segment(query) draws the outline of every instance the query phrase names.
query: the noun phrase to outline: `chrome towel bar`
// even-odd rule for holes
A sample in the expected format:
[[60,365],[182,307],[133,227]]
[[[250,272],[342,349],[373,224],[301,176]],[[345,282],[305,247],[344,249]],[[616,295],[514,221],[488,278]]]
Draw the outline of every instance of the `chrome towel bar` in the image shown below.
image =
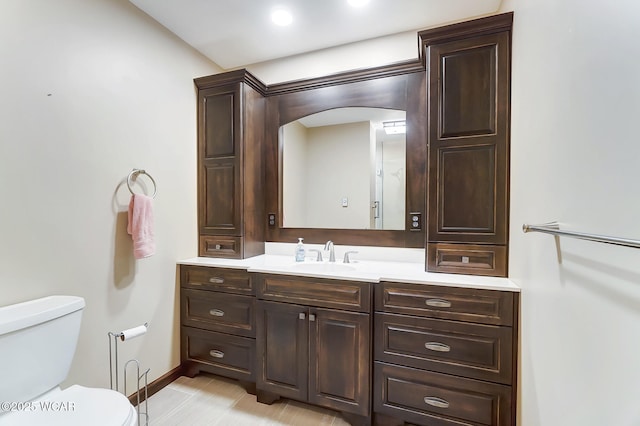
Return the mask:
[[523,233],[532,232],[538,232],[550,234],[558,236],[565,236],[602,243],[635,248],[640,248],[640,240],[636,240],[623,238],[584,233],[572,231],[568,231],[560,230],[557,222],[548,223],[539,225],[533,225],[523,224]]

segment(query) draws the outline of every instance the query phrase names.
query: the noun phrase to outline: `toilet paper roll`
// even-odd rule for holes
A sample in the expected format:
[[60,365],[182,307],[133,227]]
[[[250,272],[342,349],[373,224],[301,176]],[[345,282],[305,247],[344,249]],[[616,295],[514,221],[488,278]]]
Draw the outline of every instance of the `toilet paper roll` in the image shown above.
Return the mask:
[[130,329],[123,330],[121,333],[120,338],[122,341],[129,340],[140,336],[146,333],[147,331],[147,326],[145,325],[141,325]]

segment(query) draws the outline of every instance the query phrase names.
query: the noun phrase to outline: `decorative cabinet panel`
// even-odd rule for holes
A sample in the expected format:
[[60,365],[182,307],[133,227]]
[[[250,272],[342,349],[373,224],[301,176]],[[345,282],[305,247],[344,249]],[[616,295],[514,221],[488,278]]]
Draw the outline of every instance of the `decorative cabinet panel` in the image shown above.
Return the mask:
[[264,253],[264,230],[263,147],[265,114],[264,105],[264,86],[244,69],[194,80],[198,89],[198,206],[199,256],[237,258],[245,258]]
[[427,260],[427,270],[437,272],[465,273],[479,275],[506,276],[507,270],[510,107],[510,44],[512,14],[504,14],[436,29],[420,32],[428,74],[427,102],[429,106],[428,128],[429,159],[428,164],[429,184]]
[[378,424],[402,424],[406,422],[419,425],[478,425],[515,426],[517,358],[517,339],[519,294],[510,292],[387,282],[382,282],[375,288],[374,341],[374,412]]
[[203,371],[248,382],[255,382],[255,292],[248,272],[241,270],[189,266],[181,265],[180,269],[181,337],[181,360],[186,369],[188,375],[192,376]]

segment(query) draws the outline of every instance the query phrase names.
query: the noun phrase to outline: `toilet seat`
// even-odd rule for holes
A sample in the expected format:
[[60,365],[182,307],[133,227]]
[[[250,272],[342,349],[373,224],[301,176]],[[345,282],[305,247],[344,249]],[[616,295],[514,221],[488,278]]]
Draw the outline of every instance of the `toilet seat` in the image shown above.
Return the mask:
[[[133,426],[138,425],[137,412],[124,395],[113,390],[94,388],[89,388],[78,385],[74,385],[64,390],[49,392],[31,403],[32,410],[14,411],[0,417],[0,425],[15,426]],[[51,402],[56,402],[49,406]]]

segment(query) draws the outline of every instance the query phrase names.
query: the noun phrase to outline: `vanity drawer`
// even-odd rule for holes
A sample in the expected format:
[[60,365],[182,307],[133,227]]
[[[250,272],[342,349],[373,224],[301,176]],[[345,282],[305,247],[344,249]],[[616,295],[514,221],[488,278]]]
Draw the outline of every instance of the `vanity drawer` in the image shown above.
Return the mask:
[[181,355],[182,361],[194,361],[199,363],[199,370],[242,380],[255,381],[255,340],[248,338],[202,330],[182,326],[181,331]]
[[183,266],[181,268],[181,287],[205,290],[214,290],[218,291],[242,294],[255,294],[250,275],[246,270],[240,269],[230,269],[211,267]]
[[226,236],[222,236],[200,235],[200,245],[199,250],[200,256],[207,257],[218,257],[238,259],[243,259],[243,237]]
[[259,275],[257,287],[257,294],[260,299],[311,306],[323,307],[362,312],[371,312],[371,288],[369,283],[300,277],[277,275]]
[[382,313],[375,313],[375,343],[374,348],[376,360],[383,361],[478,379],[510,384],[512,379],[512,328],[496,326]]
[[507,247],[502,245],[489,245],[465,244],[459,243],[451,244],[430,242],[428,245],[427,254],[428,271],[435,272],[507,277]]
[[514,298],[512,292],[502,291],[438,286],[389,282],[381,282],[376,289],[376,298],[375,302],[376,310],[404,314],[498,325],[513,325]]
[[251,337],[255,337],[254,316],[255,297],[189,289],[181,289],[181,320],[183,325]]
[[511,424],[511,387],[453,376],[376,362],[374,368],[374,410],[413,423],[424,425],[485,425],[506,426]]

